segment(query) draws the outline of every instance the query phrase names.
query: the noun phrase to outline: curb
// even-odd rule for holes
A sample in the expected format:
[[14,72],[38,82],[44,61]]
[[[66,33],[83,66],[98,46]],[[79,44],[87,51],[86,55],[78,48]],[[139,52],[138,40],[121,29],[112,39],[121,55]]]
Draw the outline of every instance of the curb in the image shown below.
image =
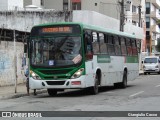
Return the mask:
[[[19,93],[12,95],[0,96],[0,100],[12,99],[16,98],[20,98],[21,97],[34,95],[34,93],[30,93],[30,95],[29,95],[26,93]],[[38,96],[38,94],[46,93],[48,91],[46,90],[43,90],[39,91],[36,92]]]
[[139,75],[144,75],[144,73],[139,73]]

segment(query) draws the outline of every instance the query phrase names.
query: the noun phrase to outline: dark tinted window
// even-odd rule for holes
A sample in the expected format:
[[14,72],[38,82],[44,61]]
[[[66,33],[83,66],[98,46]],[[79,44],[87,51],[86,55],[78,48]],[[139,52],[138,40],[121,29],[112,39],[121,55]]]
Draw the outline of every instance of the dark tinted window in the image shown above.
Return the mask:
[[100,48],[101,53],[105,53],[106,54],[107,53],[107,49],[105,35],[103,33],[99,33],[99,36]]
[[100,53],[100,47],[98,39],[98,35],[97,32],[92,32],[92,36],[93,42],[92,40],[93,52],[95,54]]

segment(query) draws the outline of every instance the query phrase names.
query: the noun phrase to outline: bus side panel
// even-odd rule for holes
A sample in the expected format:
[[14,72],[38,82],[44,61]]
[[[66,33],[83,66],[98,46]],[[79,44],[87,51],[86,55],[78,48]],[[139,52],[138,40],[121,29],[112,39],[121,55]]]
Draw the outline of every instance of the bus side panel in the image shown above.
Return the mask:
[[88,61],[86,62],[85,63],[85,67],[86,75],[85,79],[86,77],[85,82],[86,86],[89,87],[94,85],[95,73],[93,68],[94,64],[93,66],[93,61]]

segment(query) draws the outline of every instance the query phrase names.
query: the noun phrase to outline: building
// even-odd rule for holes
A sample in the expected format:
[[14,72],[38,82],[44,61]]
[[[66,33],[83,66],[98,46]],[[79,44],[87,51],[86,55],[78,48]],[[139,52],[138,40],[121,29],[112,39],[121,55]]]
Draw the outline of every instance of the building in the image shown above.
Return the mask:
[[23,4],[24,8],[27,6],[32,5],[36,6],[40,8],[43,8],[44,6],[44,0],[23,0]]
[[147,37],[146,42],[146,47],[148,52],[150,53],[154,53],[156,54],[157,52],[155,48],[155,47],[157,44],[157,40],[159,37],[160,31],[159,26],[155,23],[159,20],[160,16],[159,12],[160,6],[160,1],[158,0],[146,0],[146,39]]
[[23,7],[23,0],[0,0],[0,11],[5,10],[14,10],[16,8],[22,9]]

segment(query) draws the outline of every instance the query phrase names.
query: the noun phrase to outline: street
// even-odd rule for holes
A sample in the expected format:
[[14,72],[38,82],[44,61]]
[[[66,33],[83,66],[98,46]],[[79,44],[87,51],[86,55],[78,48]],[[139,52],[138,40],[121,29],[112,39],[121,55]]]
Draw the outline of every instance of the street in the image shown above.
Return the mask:
[[[100,88],[100,90],[99,94],[95,95],[91,95],[87,94],[84,90],[69,90],[65,92],[60,92],[57,96],[51,97],[47,93],[39,94],[36,96],[31,95],[13,99],[1,100],[0,103],[0,110],[3,111],[160,111],[160,101],[159,103],[160,97],[160,76],[156,74],[152,74],[150,75],[142,75],[140,76],[135,80],[128,83],[128,87],[125,89],[116,89],[113,87],[106,87]],[[155,118],[151,118],[155,120],[157,119]],[[128,120],[129,119],[125,118],[124,119]],[[131,120],[135,118],[130,118]]]

